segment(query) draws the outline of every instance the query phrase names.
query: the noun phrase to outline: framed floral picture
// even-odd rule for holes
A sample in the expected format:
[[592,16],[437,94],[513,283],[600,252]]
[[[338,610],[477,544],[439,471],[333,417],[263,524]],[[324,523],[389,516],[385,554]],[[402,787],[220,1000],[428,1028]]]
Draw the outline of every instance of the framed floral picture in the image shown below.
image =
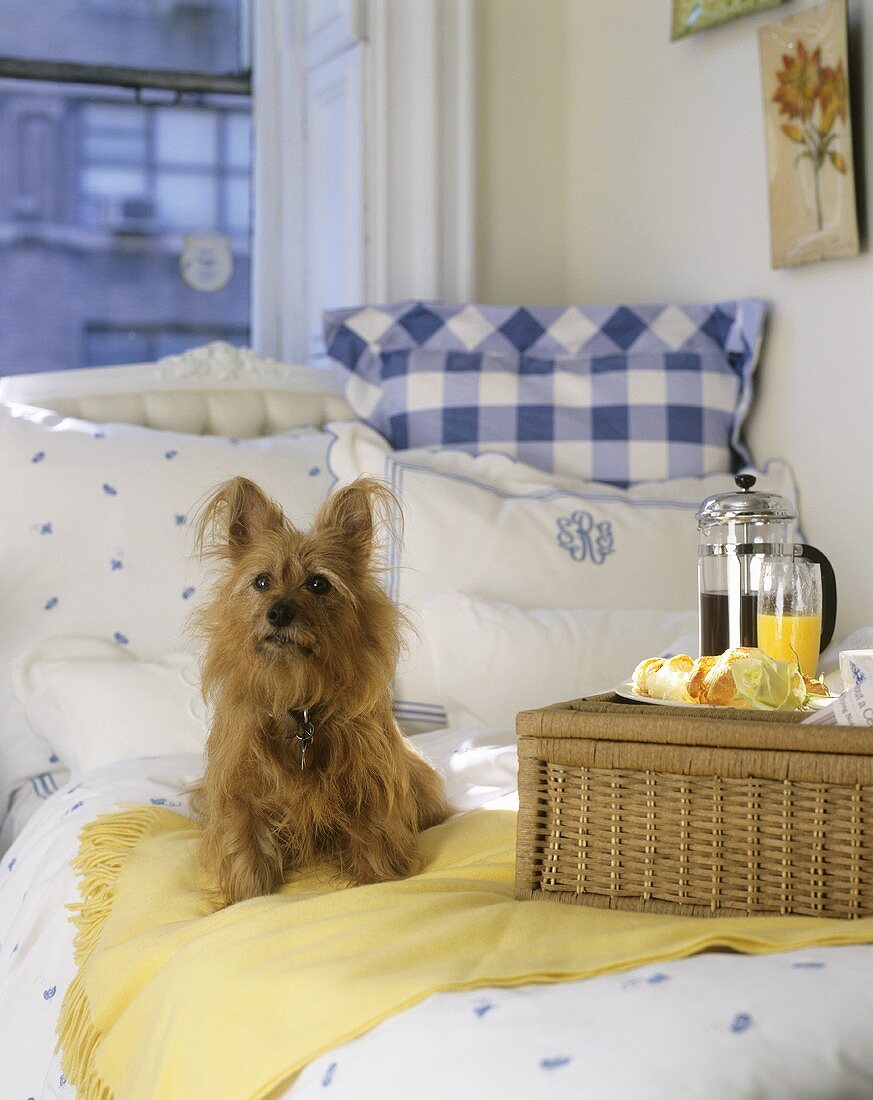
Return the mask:
[[772,267],[780,268],[858,254],[859,246],[855,197],[848,76],[846,0],[832,0],[759,31],[767,145]]
[[783,0],[673,0],[672,7],[671,39],[674,40],[725,22],[739,16],[774,7],[780,4]]

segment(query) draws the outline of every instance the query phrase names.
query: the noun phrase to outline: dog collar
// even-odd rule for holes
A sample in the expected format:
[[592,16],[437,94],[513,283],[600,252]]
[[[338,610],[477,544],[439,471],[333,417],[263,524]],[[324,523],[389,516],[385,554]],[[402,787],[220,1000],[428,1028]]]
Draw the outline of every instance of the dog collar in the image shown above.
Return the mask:
[[305,761],[306,753],[314,738],[315,728],[310,716],[309,710],[305,709],[301,711],[288,710],[288,714],[294,721],[296,728],[293,736],[296,741],[301,772],[305,769]]

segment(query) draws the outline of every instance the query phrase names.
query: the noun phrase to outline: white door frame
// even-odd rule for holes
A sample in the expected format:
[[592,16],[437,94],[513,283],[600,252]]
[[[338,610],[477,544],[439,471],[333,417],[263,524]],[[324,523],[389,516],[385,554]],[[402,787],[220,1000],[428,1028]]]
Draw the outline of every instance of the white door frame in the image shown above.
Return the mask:
[[405,298],[473,300],[475,289],[475,0],[366,0],[365,106],[366,284],[369,301],[385,302]]
[[[410,298],[472,300],[475,292],[475,0],[354,0],[353,32],[365,42],[362,123],[364,170],[364,283],[366,300],[375,303]],[[253,346],[258,353],[286,361],[305,362],[307,355],[306,307],[299,288],[306,285],[305,227],[300,213],[305,209],[306,137],[303,119],[305,84],[301,74],[300,31],[306,0],[254,0],[255,229],[253,251]]]

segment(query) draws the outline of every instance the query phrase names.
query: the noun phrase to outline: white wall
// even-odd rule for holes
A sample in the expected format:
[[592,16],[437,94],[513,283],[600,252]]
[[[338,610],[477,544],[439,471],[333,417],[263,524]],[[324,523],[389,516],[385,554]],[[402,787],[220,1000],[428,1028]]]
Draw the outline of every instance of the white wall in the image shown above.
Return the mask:
[[565,194],[567,182],[568,145],[564,2],[560,0],[477,0],[478,115],[477,120],[477,266],[478,296],[493,302],[560,303],[566,292],[564,256],[566,228]]
[[[480,296],[488,300],[543,302],[544,281],[555,304],[714,299],[759,295],[771,308],[749,436],[756,460],[782,456],[793,464],[801,489],[806,536],[832,558],[840,587],[840,632],[873,622],[873,262],[871,254],[779,272],[770,269],[766,162],[757,27],[813,6],[802,0],[670,44],[668,0],[536,0],[539,25],[516,32],[513,14],[520,0],[480,0],[480,50],[493,54],[480,71],[480,99],[488,105],[489,143],[482,147],[480,202],[488,232],[480,230]],[[494,51],[511,60],[517,90],[530,85],[542,128],[539,150],[529,136],[510,178],[495,169],[495,158],[505,158],[517,113],[502,91],[509,76]],[[873,6],[850,0],[854,33],[861,35],[861,55],[873,59]],[[542,209],[537,209],[534,184],[546,160],[563,177],[542,190]],[[873,61],[864,72],[862,99],[873,105]],[[557,48],[547,77],[537,62],[544,48]],[[540,219],[548,229],[541,244],[531,240],[531,228]],[[542,108],[556,96],[554,118]],[[856,97],[856,124],[864,117]],[[531,65],[520,57],[526,43]]]

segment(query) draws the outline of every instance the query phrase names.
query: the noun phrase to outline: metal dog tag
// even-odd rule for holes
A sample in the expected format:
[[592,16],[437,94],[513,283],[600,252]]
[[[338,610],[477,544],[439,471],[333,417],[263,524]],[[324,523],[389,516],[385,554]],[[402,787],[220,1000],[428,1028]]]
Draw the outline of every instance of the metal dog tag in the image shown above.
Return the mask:
[[315,731],[313,723],[309,720],[308,711],[303,710],[303,723],[300,729],[296,734],[301,772],[305,769],[305,760],[306,752],[313,740]]

